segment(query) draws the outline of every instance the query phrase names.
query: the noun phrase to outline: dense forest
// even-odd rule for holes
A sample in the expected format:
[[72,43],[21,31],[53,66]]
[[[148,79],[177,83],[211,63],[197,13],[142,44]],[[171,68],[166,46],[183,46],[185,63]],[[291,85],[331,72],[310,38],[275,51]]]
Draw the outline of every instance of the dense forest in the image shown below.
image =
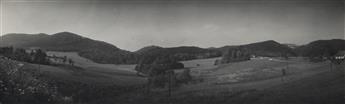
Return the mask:
[[345,40],[339,39],[335,39],[331,40],[322,40],[314,41],[306,45],[301,46],[294,49],[295,52],[299,54],[298,55],[307,57],[322,56],[332,56],[336,54],[338,52],[342,50],[345,50]]

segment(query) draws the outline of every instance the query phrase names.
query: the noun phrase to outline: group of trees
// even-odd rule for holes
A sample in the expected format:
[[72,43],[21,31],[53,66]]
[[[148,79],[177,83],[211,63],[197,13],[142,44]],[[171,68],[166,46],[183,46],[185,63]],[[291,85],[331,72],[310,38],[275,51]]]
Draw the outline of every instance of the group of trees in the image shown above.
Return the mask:
[[178,84],[177,83],[181,82],[185,82],[186,80],[190,80],[191,78],[188,68],[183,73],[179,74],[175,73],[174,69],[183,69],[184,67],[184,65],[183,64],[178,62],[173,56],[168,56],[162,57],[164,56],[158,56],[154,57],[146,56],[148,57],[143,57],[140,62],[136,67],[135,70],[139,71],[137,72],[147,76],[149,81],[148,84],[149,86],[156,87],[164,87],[169,84],[170,85],[174,86]]
[[[33,66],[27,67],[19,67],[20,62],[12,60],[8,60],[0,58],[0,104],[81,104],[88,103],[91,101],[101,99],[105,96],[116,96],[124,93],[128,93],[130,90],[134,89],[134,86],[128,86],[124,87],[115,85],[107,86],[92,84],[71,80],[63,80],[54,78],[47,74],[42,74],[37,68]],[[19,70],[12,71],[17,68]],[[102,101],[98,103],[103,103]]]
[[8,58],[15,60],[27,62],[41,64],[50,64],[50,62],[48,58],[47,59],[47,55],[43,50],[39,49],[35,50],[30,50],[32,51],[28,52],[24,49],[18,48],[16,49],[12,47],[3,47],[1,48],[0,49],[0,55],[2,55]]
[[59,57],[55,55],[51,55],[53,56],[49,56],[47,57],[51,59],[55,61],[53,62],[52,63],[56,62],[54,63],[56,64],[60,63],[64,64],[68,64],[74,66],[74,62],[75,63],[71,58],[67,58],[67,56]]
[[132,64],[137,63],[138,59],[138,56],[136,54],[125,51],[120,50],[118,51],[106,51],[100,50],[96,48],[97,49],[82,50],[78,52],[79,55],[86,58],[90,59],[95,62],[100,63],[110,64],[108,63],[116,64]]
[[104,63],[125,64],[139,64],[141,60],[147,56],[161,57],[168,56],[174,57],[174,59],[180,61],[196,59],[208,58],[217,57],[221,56],[221,52],[212,50],[204,49],[193,47],[176,47],[172,48],[163,48],[152,50],[150,50],[146,52],[137,52],[139,53],[133,52],[120,51],[112,52],[114,51],[108,52],[103,52],[99,50],[87,50],[78,52],[80,56],[91,59],[96,62],[100,63]]
[[250,60],[250,56],[251,58],[249,51],[244,48],[239,47],[239,48],[230,49],[225,53],[224,54],[221,61],[222,64],[233,62],[243,61],[248,60]]
[[20,67],[18,62],[10,60],[8,60],[0,59],[0,103],[7,104],[17,104],[21,103],[32,104],[45,104],[55,102],[60,99],[59,95],[55,86],[49,83],[53,81],[51,81],[41,78],[40,79],[41,74],[37,72],[37,69],[33,69],[19,70]]
[[21,48],[5,47],[0,47],[0,55],[4,55],[3,56],[13,60],[21,61],[26,62],[40,64],[44,64],[46,65],[53,64],[51,60],[50,62],[50,58],[55,59],[53,60],[60,59],[61,59],[63,64],[68,64],[73,66],[75,62],[71,59],[66,57],[67,56],[62,57],[52,56],[48,56],[45,51],[41,50],[41,49],[26,51],[26,50]]

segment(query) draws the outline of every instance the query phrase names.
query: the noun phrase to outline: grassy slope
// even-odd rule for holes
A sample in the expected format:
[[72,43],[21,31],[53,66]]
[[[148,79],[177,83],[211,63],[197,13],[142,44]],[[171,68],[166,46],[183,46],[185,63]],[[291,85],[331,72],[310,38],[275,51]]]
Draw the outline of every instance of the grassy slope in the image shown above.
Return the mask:
[[121,70],[126,71],[135,72],[134,69],[135,65],[123,65],[107,64],[102,64],[96,63],[91,60],[87,59],[83,57],[79,56],[77,52],[61,52],[51,51],[46,53],[51,56],[53,55],[61,57],[66,56],[67,58],[71,58],[74,62],[75,60],[75,64],[80,67],[87,68],[91,67],[90,69],[96,68],[100,67],[99,68],[115,70],[119,70],[119,71]]
[[[212,65],[216,58],[212,59],[207,59],[187,61],[183,61],[186,67],[191,68],[193,76],[206,79],[205,81],[194,84],[185,85],[179,88],[173,90],[173,98],[168,99],[166,90],[155,91],[150,93],[144,93],[146,89],[137,89],[133,91],[114,98],[113,96],[106,96],[102,99],[95,99],[95,103],[136,103],[152,104],[150,103],[162,104],[166,103],[185,104],[197,103],[206,104],[227,104],[231,103],[252,104],[265,104],[269,103],[274,104],[278,103],[287,104],[291,103],[298,104],[318,104],[330,103],[335,104],[344,102],[344,70],[344,66],[340,67],[336,70],[330,71],[328,62],[316,63],[310,63],[298,58],[293,58],[288,61],[284,60],[266,58],[236,63],[217,66]],[[145,80],[142,78],[134,76],[132,72],[124,70],[119,71],[118,68],[129,69],[132,67],[124,65],[115,67],[103,67],[107,65],[91,63],[86,65],[85,69],[81,70],[77,68],[66,67],[62,66],[55,67],[42,65],[42,72],[48,75],[66,80],[74,80],[88,83],[105,84],[118,84],[123,85],[144,84]],[[289,63],[288,75],[287,75],[282,82],[281,73],[281,68],[287,68],[287,63]],[[229,82],[229,80],[236,78],[247,78],[247,80],[239,80],[239,82]],[[25,64],[25,68],[33,67],[37,67],[37,65]],[[232,75],[239,75],[236,77],[228,77]],[[89,68],[94,66],[94,70]],[[250,73],[243,75],[240,73]]]
[[[213,69],[208,69],[208,73],[201,73],[204,77],[205,81],[201,83],[187,86],[184,90],[188,91],[189,90],[205,90],[209,89],[213,90],[216,89],[220,89],[235,86],[240,86],[244,85],[247,86],[260,85],[264,85],[272,83],[272,84],[279,83],[281,79],[281,69],[287,67],[286,62],[272,60],[266,59],[254,59],[254,60],[236,63],[230,64],[222,65],[217,68]],[[289,62],[289,68],[287,72],[289,76],[287,76],[295,79],[302,78],[311,74],[319,73],[323,71],[323,69],[317,68],[327,65],[327,63],[318,63],[314,64],[306,62]],[[234,82],[231,80],[237,80]],[[205,70],[200,70],[203,71]]]
[[99,71],[84,69],[76,67],[66,66],[60,65],[62,66],[54,66],[42,65],[32,64],[26,63],[23,68],[23,70],[25,70],[40,69],[40,73],[41,73],[45,76],[58,80],[61,80],[74,81],[88,84],[105,85],[111,85],[113,84],[122,86],[133,85],[141,84],[145,82],[145,79],[139,77],[134,74],[123,73],[115,72],[109,73],[111,72],[102,71],[102,69],[99,70]]
[[[328,62],[320,63],[296,62],[296,60],[292,60],[296,63],[290,63],[290,69],[293,69],[288,71],[289,75],[285,77],[283,82],[281,77],[276,77],[262,80],[258,80],[247,82],[238,83],[230,84],[226,84],[216,85],[211,83],[196,85],[186,86],[185,88],[178,90],[175,96],[181,96],[176,98],[179,101],[183,101],[177,103],[208,103],[221,103],[225,104],[229,103],[258,104],[278,104],[276,103],[285,104],[326,104],[324,103],[340,104],[344,103],[344,65],[336,68],[337,70],[330,71]],[[254,62],[252,61],[239,63],[227,66],[221,68],[213,73],[227,73],[223,70],[234,70],[248,67],[252,66],[259,67],[261,66],[254,60],[255,64],[248,64]],[[279,68],[279,63],[272,61],[272,63],[264,62],[271,67],[275,66]],[[265,61],[264,59],[259,62]],[[197,99],[203,99],[201,100],[195,100]],[[232,66],[233,69],[229,68]],[[231,71],[227,72],[230,73]]]
[[238,96],[233,98],[228,102],[234,102],[249,103],[253,104],[257,103],[262,104],[262,103],[269,104],[278,104],[276,103],[285,104],[292,104],[290,103],[297,104],[344,104],[345,102],[344,95],[345,97],[344,90],[345,86],[344,85],[344,66],[335,70],[331,71],[326,68],[322,68],[328,71],[323,72],[311,75],[299,80],[291,81],[275,86],[251,93],[243,96]]
[[[134,93],[123,96],[116,100],[125,103],[147,103],[167,104],[165,103],[174,104],[190,104],[194,103],[203,104],[275,104],[322,104],[329,103],[336,104],[344,102],[344,67],[340,67],[336,70],[330,71],[329,62],[315,63],[310,63],[298,58],[287,61],[283,60],[266,58],[262,59],[257,59],[249,61],[219,66],[219,68],[209,68],[211,69],[204,68],[203,63],[211,63],[212,59],[206,59],[210,62],[203,60],[198,60],[183,62],[192,66],[198,64],[202,64],[198,67],[193,67],[192,70],[202,71],[211,70],[207,73],[201,73],[212,77],[203,77],[210,79],[203,82],[195,84],[185,85],[179,88],[173,90],[172,98],[167,98],[167,90],[157,91],[151,92],[150,94],[142,93]],[[244,72],[236,72],[239,70],[248,69],[249,68],[253,68],[254,74],[240,77],[253,77],[253,80],[247,80],[234,83],[224,83],[218,84],[212,82],[217,82],[219,79],[213,77],[219,77],[220,74],[225,74],[242,73]],[[289,62],[289,66],[288,75],[282,80],[280,69],[286,67],[286,62]],[[263,71],[267,69],[278,69],[270,71],[278,71],[275,73]],[[271,74],[275,75],[275,77],[266,77]]]
[[84,83],[97,84],[111,85],[111,84],[128,86],[126,85],[139,85],[145,83],[146,81],[144,78],[136,76],[135,72],[133,70],[135,66],[136,65],[123,65],[103,64],[99,64],[85,58],[79,56],[77,53],[73,52],[47,52],[48,55],[65,56],[67,56],[67,58],[70,58],[75,61],[75,63],[76,67],[72,67],[68,65],[60,65],[54,66],[42,65],[32,64],[26,63],[24,68],[31,69],[38,69],[39,65],[40,66],[40,70],[44,75],[60,80],[68,80],[80,82]]

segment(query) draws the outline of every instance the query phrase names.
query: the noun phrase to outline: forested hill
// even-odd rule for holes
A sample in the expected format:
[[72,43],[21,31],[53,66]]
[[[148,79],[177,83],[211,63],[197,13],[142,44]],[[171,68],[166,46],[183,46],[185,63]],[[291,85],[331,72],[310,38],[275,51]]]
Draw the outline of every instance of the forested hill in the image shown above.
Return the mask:
[[42,33],[38,34],[8,34],[1,36],[0,47],[8,46],[12,46],[16,48],[23,48],[25,49],[34,47],[39,48],[50,51],[70,51],[77,52],[81,56],[92,60],[98,63],[125,64],[133,64],[137,63],[144,57],[164,57],[166,56],[173,57],[179,61],[186,60],[216,57],[222,56],[222,53],[227,51],[230,49],[235,49],[239,47],[244,48],[251,54],[259,56],[266,56],[273,57],[285,55],[294,56],[298,55],[305,56],[313,56],[322,54],[325,55],[330,55],[334,54],[340,50],[345,50],[345,40],[340,39],[326,40],[321,40],[315,41],[303,46],[299,46],[293,49],[287,46],[272,40],[253,43],[249,44],[234,46],[226,46],[218,48],[201,48],[193,46],[167,47],[151,46],[145,47],[134,52],[123,50],[111,44],[101,41],[95,40],[78,35],[73,33],[67,32],[62,32],[50,35]]
[[296,55],[294,51],[290,48],[288,46],[284,45],[272,40],[267,40],[269,41],[265,41],[248,44],[244,45],[230,46],[226,46],[218,48],[213,49],[216,50],[220,51],[225,52],[230,49],[235,49],[239,47],[247,49],[250,53],[259,56],[272,56],[274,57],[283,55],[281,54],[286,54],[290,56],[294,56]]
[[217,57],[221,56],[221,52],[219,51],[214,50],[206,49],[201,48],[192,46],[187,46],[173,47],[165,48],[157,46],[147,46],[149,47],[145,47],[135,52],[140,56],[138,57],[161,57],[166,56],[173,57],[178,60],[180,61],[184,60],[199,59],[204,58]]
[[0,46],[4,47],[5,46],[12,46],[18,48],[28,48],[37,47],[45,50],[54,51],[73,51],[78,52],[80,56],[87,58],[99,63],[112,63],[116,64],[129,63],[135,63],[135,55],[131,52],[120,49],[113,45],[102,41],[99,41],[87,38],[73,33],[67,32],[61,32],[52,35],[42,34],[44,33],[38,34],[8,34],[1,37]]
[[157,46],[151,45],[153,46],[147,46],[136,51],[134,52],[140,55],[146,54],[151,52],[154,51],[158,50],[163,49],[163,47]]
[[298,47],[293,50],[301,56],[313,57],[316,56],[331,56],[337,53],[338,51],[345,50],[345,40],[341,39],[334,39],[330,40],[319,40],[311,42],[309,44]]
[[40,48],[49,51],[70,51],[77,52],[81,56],[92,60],[98,63],[126,64],[131,64],[138,63],[142,57],[147,56],[168,56],[175,57],[179,60],[188,60],[192,59],[214,57],[221,56],[221,53],[217,51],[195,47],[185,47],[187,46],[166,48],[155,46],[151,46],[145,47],[135,52],[131,52],[124,50],[120,49],[113,45],[102,41],[99,41],[84,37],[73,33],[67,32],[61,32],[54,34],[50,35],[41,33],[42,34],[8,34],[1,37],[1,41],[0,47],[8,46],[12,46],[16,48],[22,48],[26,49],[34,47],[35,48]]

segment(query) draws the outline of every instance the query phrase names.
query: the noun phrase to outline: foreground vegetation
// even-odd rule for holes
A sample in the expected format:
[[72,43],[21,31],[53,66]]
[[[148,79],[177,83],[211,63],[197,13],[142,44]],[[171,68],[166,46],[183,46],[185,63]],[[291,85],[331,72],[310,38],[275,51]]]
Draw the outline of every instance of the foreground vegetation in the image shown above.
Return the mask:
[[[121,86],[117,85],[105,85],[71,80],[67,80],[58,77],[54,77],[39,70],[37,65],[5,59],[1,59],[1,97],[0,101],[4,104],[62,104],[66,103],[71,104],[115,104],[113,103],[122,104],[188,104],[192,103],[207,104],[213,103],[224,104],[232,103],[239,104],[252,104],[263,103],[267,104],[286,103],[321,104],[327,103],[338,104],[344,103],[343,97],[344,95],[344,78],[344,62],[340,65],[334,65],[333,70],[329,69],[328,62],[315,63],[303,62],[294,62],[300,60],[291,58],[290,69],[284,81],[279,77],[271,77],[263,78],[259,76],[261,72],[253,71],[257,74],[242,76],[238,77],[255,78],[250,80],[244,80],[239,83],[216,83],[212,82],[212,75],[221,77],[216,73],[222,73],[226,74],[233,73],[225,70],[233,70],[232,68],[258,67],[257,71],[264,71],[268,66],[275,69],[286,65],[282,62],[277,62],[264,59],[256,59],[249,61],[226,65],[221,65],[217,71],[208,73],[206,77],[202,77],[204,81],[180,85],[171,89],[171,94],[167,87],[150,87],[146,85]],[[191,69],[194,80],[195,74],[197,70],[204,71],[209,69],[201,69],[207,64],[212,65],[212,60],[204,64],[197,60],[187,66],[197,63],[201,65]],[[253,65],[241,65],[250,63],[256,63]],[[8,69],[19,69],[14,72]],[[276,72],[268,72],[273,74]],[[261,65],[266,66],[261,68]]]

